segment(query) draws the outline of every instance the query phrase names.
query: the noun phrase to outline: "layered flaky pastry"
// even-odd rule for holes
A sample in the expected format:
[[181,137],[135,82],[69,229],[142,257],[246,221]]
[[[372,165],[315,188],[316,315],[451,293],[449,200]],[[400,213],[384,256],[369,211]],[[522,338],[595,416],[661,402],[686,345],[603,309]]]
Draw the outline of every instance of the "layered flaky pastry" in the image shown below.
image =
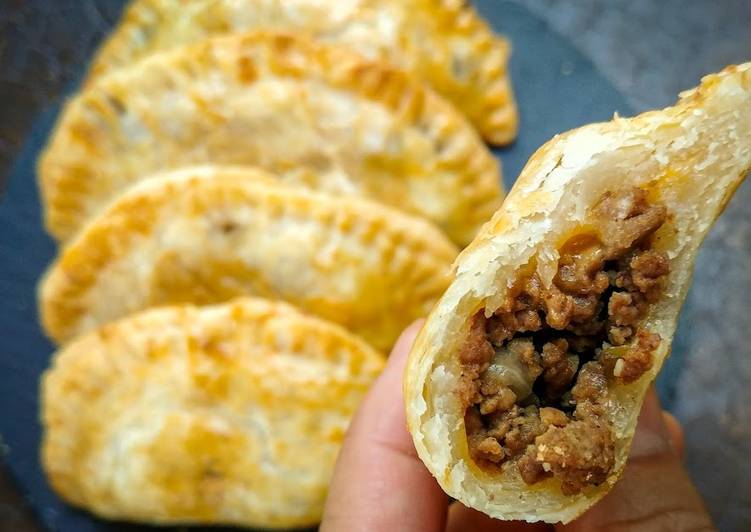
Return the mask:
[[532,157],[503,206],[458,259],[456,277],[428,319],[413,348],[406,373],[405,394],[409,426],[420,457],[450,495],[496,518],[569,522],[610,491],[624,467],[644,394],[669,352],[678,314],[689,285],[699,244],[751,166],[751,62],[705,78],[699,87],[683,94],[676,106],[631,118],[590,125],[553,138]]
[[264,172],[247,168],[191,168],[151,177],[121,196],[64,248],[39,287],[41,321],[50,337],[60,342],[147,307],[175,303],[215,303],[246,294],[285,300],[309,312],[346,326],[379,348],[387,349],[405,326],[428,311],[448,285],[450,266],[458,251],[440,231],[423,220],[366,200],[328,196],[278,184]]
[[155,172],[196,164],[255,165],[278,174],[281,179],[329,192],[365,196],[423,216],[441,226],[457,243],[466,244],[499,204],[502,196],[498,165],[470,124],[448,103],[407,74],[378,62],[365,60],[346,49],[317,44],[303,38],[266,33],[223,37],[159,54],[129,68],[112,73],[73,98],[65,108],[38,166],[47,228],[57,239],[67,239],[89,218],[127,186]]
[[41,461],[54,490],[66,500],[106,518],[162,524],[175,523],[198,524],[218,523],[260,527],[290,527],[316,524],[320,517],[336,455],[354,410],[384,363],[381,355],[339,326],[303,314],[286,304],[256,299],[242,299],[220,306],[199,308],[188,305],[150,310],[106,326],[69,344],[54,356],[52,368],[42,376],[41,414],[44,431]]
[[147,55],[175,46],[194,42],[223,33],[270,29],[306,34],[356,51],[368,58],[386,60],[427,81],[433,88],[456,104],[471,120],[488,141],[498,144],[510,142],[516,135],[518,119],[507,69],[510,47],[506,39],[494,34],[468,3],[449,0],[339,0],[328,2],[313,0],[195,0],[188,2],[177,0],[135,0],[126,11],[122,21],[99,52],[92,65],[89,78],[94,79],[117,68],[125,67]]

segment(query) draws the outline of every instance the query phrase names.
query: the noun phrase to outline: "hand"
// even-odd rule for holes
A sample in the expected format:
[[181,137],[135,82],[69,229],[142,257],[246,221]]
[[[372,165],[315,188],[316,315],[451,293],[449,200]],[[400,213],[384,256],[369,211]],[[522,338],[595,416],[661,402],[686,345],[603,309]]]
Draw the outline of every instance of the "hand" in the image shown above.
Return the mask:
[[404,332],[394,348],[386,368],[369,393],[352,422],[337,463],[321,526],[322,532],[377,532],[490,531],[663,530],[715,530],[700,497],[682,465],[683,441],[682,430],[676,419],[662,410],[654,389],[649,391],[641,412],[628,463],[621,479],[607,496],[577,520],[567,525],[532,524],[494,520],[457,502],[452,504],[417,456],[406,426],[402,390],[402,376],[408,352],[421,324],[415,323]]

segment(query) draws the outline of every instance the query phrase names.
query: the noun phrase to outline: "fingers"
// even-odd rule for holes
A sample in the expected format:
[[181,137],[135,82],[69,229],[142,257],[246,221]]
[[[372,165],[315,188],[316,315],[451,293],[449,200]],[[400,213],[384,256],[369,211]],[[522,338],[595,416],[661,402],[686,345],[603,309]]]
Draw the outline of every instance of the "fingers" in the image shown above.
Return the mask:
[[678,423],[671,429],[667,426],[656,393],[650,388],[640,415],[629,458],[623,476],[607,496],[579,519],[569,525],[556,527],[561,531],[578,531],[605,530],[612,531],[653,530],[714,530],[712,523],[700,497],[688,476],[673,446],[681,453],[682,445],[682,432]]
[[402,393],[402,377],[408,352],[421,324],[417,322],[407,329],[394,347],[386,368],[364,400],[349,429],[336,466],[320,530],[325,532],[390,531],[434,532],[444,529],[448,499],[416,454],[411,437],[407,432]]
[[478,532],[544,532],[553,529],[552,525],[541,523],[536,523],[532,524],[518,521],[498,521],[476,510],[467,507],[458,502],[449,506],[448,521],[446,532],[463,532],[467,531]]

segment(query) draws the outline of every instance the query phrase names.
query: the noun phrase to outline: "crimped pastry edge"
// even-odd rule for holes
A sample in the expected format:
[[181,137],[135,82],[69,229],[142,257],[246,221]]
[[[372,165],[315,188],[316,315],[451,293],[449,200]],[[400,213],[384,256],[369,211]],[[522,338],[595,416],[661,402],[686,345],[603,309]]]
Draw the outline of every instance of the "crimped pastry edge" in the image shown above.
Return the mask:
[[[153,55],[128,68],[113,72],[69,101],[59,117],[49,143],[38,161],[37,170],[47,230],[60,242],[70,238],[85,220],[84,198],[88,183],[101,177],[96,171],[96,160],[82,158],[88,140],[106,132],[109,114],[119,115],[113,107],[118,98],[110,94],[119,86],[137,87],[140,79],[193,70],[198,62],[204,73],[221,68],[231,56],[232,72],[222,72],[238,84],[242,84],[243,73],[255,68],[246,61],[255,48],[261,48],[266,66],[285,69],[285,76],[319,78],[336,88],[353,92],[365,100],[382,105],[412,126],[420,126],[431,140],[445,144],[436,160],[435,171],[449,172],[456,176],[457,200],[444,230],[458,243],[466,245],[499,205],[503,196],[499,164],[464,117],[446,101],[408,74],[383,62],[367,60],[345,49],[318,43],[303,37],[276,32],[257,31],[245,34],[222,36]],[[182,77],[187,88],[194,73]],[[300,54],[305,58],[305,69],[300,69]]]
[[[495,34],[470,3],[453,0],[417,0],[417,6],[452,31],[465,33],[468,37],[474,56],[481,59],[470,77],[478,79],[478,90],[469,90],[482,95],[482,102],[468,116],[485,140],[494,145],[504,145],[513,141],[518,131],[518,112],[508,72],[508,62],[511,51],[510,43],[505,37]],[[85,85],[90,85],[113,69],[121,67],[134,59],[134,51],[144,39],[143,35],[158,24],[159,20],[169,15],[170,6],[163,0],[136,0],[127,7],[116,29],[105,41],[93,59]],[[143,54],[135,54],[135,59],[140,59]]]
[[[282,217],[285,204],[303,204],[308,206],[309,218],[318,220],[332,232],[358,232],[363,240],[362,246],[377,246],[385,234],[394,246],[407,247],[409,252],[396,254],[390,266],[396,269],[418,271],[437,271],[436,265],[445,264],[447,276],[421,275],[422,283],[412,288],[419,297],[440,293],[448,283],[449,267],[459,251],[439,230],[426,221],[374,202],[358,198],[341,198],[284,185],[274,180],[272,175],[252,167],[198,166],[162,173],[140,182],[116,199],[96,218],[92,220],[67,244],[58,257],[49,267],[38,285],[38,304],[42,326],[50,338],[61,344],[82,333],[79,322],[86,315],[89,290],[95,286],[100,270],[128,255],[131,242],[151,233],[159,224],[170,223],[160,214],[162,210],[189,188],[196,187],[216,188],[241,193],[261,204],[268,201],[266,209]],[[365,224],[369,229],[365,230],[353,221]],[[384,344],[376,346],[385,350],[390,344]]]
[[[40,378],[40,419],[44,429],[40,453],[41,463],[54,491],[69,503],[86,509],[105,519],[132,520],[154,524],[210,524],[168,515],[151,516],[135,515],[115,505],[107,497],[101,498],[96,495],[97,485],[92,485],[86,472],[73,468],[71,453],[76,436],[64,433],[74,424],[65,421],[67,416],[74,413],[65,410],[66,400],[71,393],[87,393],[80,386],[80,368],[104,364],[108,353],[92,352],[86,346],[97,346],[100,338],[109,338],[126,332],[129,336],[122,341],[131,345],[122,352],[137,358],[133,348],[147,350],[150,336],[162,334],[165,326],[181,328],[185,334],[208,333],[221,322],[239,320],[239,327],[251,321],[263,330],[266,323],[276,320],[286,320],[294,332],[296,326],[301,327],[309,334],[314,334],[330,344],[329,354],[333,365],[339,355],[337,345],[360,358],[361,363],[353,365],[361,375],[352,381],[373,381],[385,364],[384,356],[355,335],[338,325],[307,314],[284,302],[248,297],[242,297],[223,304],[200,307],[192,305],[177,305],[151,309],[129,316],[73,341],[53,355],[51,365]],[[279,528],[312,526],[321,520],[320,510],[295,519],[270,520],[257,516],[253,519],[242,516],[210,523]],[[130,336],[135,328],[143,333],[136,337]],[[304,349],[306,344],[304,340],[297,349]],[[175,356],[170,351],[160,356]],[[268,339],[258,338],[259,344]],[[95,390],[101,383],[94,383]],[[135,360],[131,364],[143,363]],[[306,356],[301,350],[299,356]]]

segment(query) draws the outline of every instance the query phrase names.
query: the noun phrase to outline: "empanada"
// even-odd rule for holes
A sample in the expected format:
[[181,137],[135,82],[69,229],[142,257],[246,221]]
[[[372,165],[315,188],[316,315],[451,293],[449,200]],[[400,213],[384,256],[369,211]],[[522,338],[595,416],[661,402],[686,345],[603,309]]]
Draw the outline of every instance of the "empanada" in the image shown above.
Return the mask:
[[257,299],[242,299],[219,306],[199,308],[188,305],[150,310],[106,326],[69,344],[54,357],[52,368],[43,375],[41,397],[43,430],[42,463],[54,490],[66,500],[106,518],[155,523],[215,523],[262,527],[290,527],[316,524],[320,517],[334,462],[354,410],[383,365],[383,356],[337,325],[302,314],[289,305]]
[[459,243],[466,244],[500,203],[502,196],[497,162],[466,120],[450,105],[408,75],[378,62],[366,61],[344,49],[320,45],[304,39],[274,34],[228,36],[156,55],[131,68],[115,72],[76,97],[66,107],[38,167],[48,229],[59,239],[67,239],[89,217],[128,185],[158,171],[196,164],[250,164],[278,174],[283,180],[307,184],[325,191],[370,197],[431,219]]
[[488,141],[497,144],[509,143],[516,135],[518,118],[507,70],[510,47],[506,39],[494,34],[469,3],[445,0],[337,0],[326,2],[315,0],[194,0],[190,2],[179,0],[135,0],[127,10],[121,23],[99,52],[92,65],[89,78],[97,79],[104,73],[127,66],[146,55],[178,45],[195,42],[222,33],[269,29],[301,33],[354,50],[369,58],[387,60],[426,80],[440,93],[455,103],[473,122]]
[[405,395],[409,426],[419,455],[449,495],[496,518],[568,523],[609,492],[624,467],[644,394],[668,354],[678,315],[690,282],[694,260],[701,241],[751,166],[751,66],[750,62],[704,78],[701,86],[684,94],[676,106],[635,117],[587,126],[553,138],[531,158],[504,204],[457,261],[455,280],[431,313],[412,350],[406,374]]
[[449,240],[427,222],[366,200],[334,197],[276,184],[253,170],[199,168],[177,171],[145,180],[115,201],[101,216],[93,220],[62,252],[41,283],[39,304],[43,323],[49,335],[59,343],[146,307],[180,302],[201,304],[219,302],[244,294],[286,300],[307,311],[343,325],[381,349],[387,349],[406,325],[426,314],[448,285],[450,266],[458,251]]

